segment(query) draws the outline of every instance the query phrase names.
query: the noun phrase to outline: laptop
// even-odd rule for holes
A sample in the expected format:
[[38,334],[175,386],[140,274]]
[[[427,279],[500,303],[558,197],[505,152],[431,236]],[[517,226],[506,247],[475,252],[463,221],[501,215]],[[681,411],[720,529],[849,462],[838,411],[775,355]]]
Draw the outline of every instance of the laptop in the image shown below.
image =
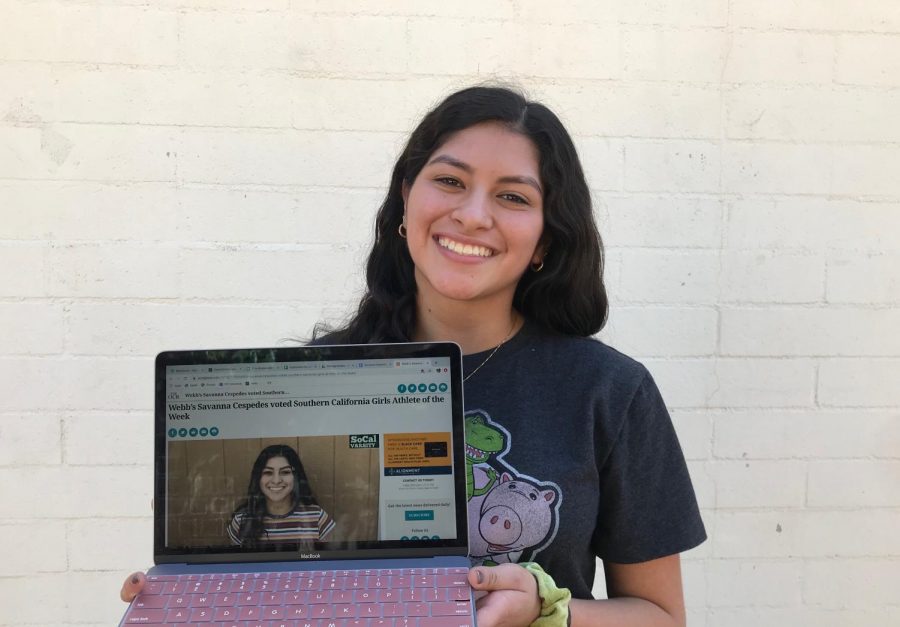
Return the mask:
[[154,563],[142,592],[130,605],[119,625],[211,625],[256,627],[474,627],[474,601],[465,577],[468,570],[461,354],[457,344],[442,342],[273,348],[160,352],[155,363]]

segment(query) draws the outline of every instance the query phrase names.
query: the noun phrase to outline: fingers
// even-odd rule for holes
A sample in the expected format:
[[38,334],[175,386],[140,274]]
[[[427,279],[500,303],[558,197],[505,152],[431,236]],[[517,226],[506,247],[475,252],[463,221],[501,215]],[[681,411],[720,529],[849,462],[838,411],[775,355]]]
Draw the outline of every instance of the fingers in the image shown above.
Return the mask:
[[468,574],[468,580],[473,589],[489,591],[496,590],[512,590],[536,594],[536,584],[532,575],[522,567],[516,564],[502,564],[497,566],[489,567],[478,566],[471,569]]
[[526,569],[516,564],[502,564],[494,567],[473,567],[468,574],[468,580],[476,595],[477,624],[481,627],[505,627],[527,625],[531,623],[539,616],[541,604],[534,576]]
[[120,598],[126,602],[131,602],[143,588],[146,580],[145,575],[139,571],[129,576],[125,581],[120,592]]

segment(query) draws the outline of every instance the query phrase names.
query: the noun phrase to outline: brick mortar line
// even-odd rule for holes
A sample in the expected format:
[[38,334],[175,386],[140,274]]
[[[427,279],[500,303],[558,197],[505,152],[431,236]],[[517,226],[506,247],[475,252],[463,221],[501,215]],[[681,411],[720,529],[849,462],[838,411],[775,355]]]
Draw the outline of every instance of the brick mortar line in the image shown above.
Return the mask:
[[[371,72],[364,75],[353,72],[306,70],[287,66],[267,65],[262,66],[244,65],[199,65],[193,64],[151,65],[105,62],[69,61],[57,59],[0,58],[0,66],[7,64],[41,64],[53,67],[76,67],[89,71],[93,68],[124,68],[138,71],[149,70],[163,70],[210,75],[209,74],[227,73],[256,76],[277,75],[292,76],[298,79],[365,82],[388,81],[414,83],[421,79],[445,80],[449,77],[479,82],[485,80],[485,75],[468,71],[448,74],[433,74],[411,70],[406,73]],[[900,84],[885,83],[824,82],[715,80],[665,79],[652,79],[624,76],[562,76],[547,74],[516,74],[517,83],[530,83],[537,87],[546,86],[567,86],[570,81],[572,86],[596,83],[611,83],[610,87],[651,86],[695,87],[714,92],[722,92],[722,87],[757,85],[785,89],[821,86],[865,89],[875,91],[895,91],[900,89]]]
[[[93,127],[144,129],[170,129],[174,131],[192,130],[202,132],[213,132],[230,131],[236,137],[255,134],[264,136],[281,134],[288,132],[297,135],[309,134],[326,135],[380,136],[394,138],[405,137],[406,129],[373,130],[369,128],[340,128],[273,125],[225,125],[160,122],[55,120],[12,122],[7,120],[0,123],[0,129],[31,129],[37,132],[48,126]],[[826,139],[781,139],[769,137],[752,137],[728,134],[726,130],[724,135],[715,136],[655,135],[617,135],[582,133],[573,136],[577,145],[578,139],[603,139],[613,142],[622,141],[626,149],[631,145],[642,143],[669,144],[692,142],[709,144],[723,149],[731,144],[737,145],[831,147],[900,147],[900,140]],[[179,141],[184,141],[183,136],[172,136]],[[720,124],[726,125],[726,121],[721,119]],[[727,109],[723,102],[722,109]]]
[[[282,190],[346,190],[350,191],[371,190],[379,190],[384,188],[370,186],[350,187],[334,186],[330,188],[288,183],[276,183],[256,184],[240,181],[229,183],[219,183],[209,180],[177,180],[173,178],[157,179],[100,179],[88,178],[2,177],[0,181],[0,185],[7,183],[29,183],[90,184],[126,187],[133,185],[171,185],[173,189],[209,187],[238,191],[268,190],[274,192]],[[720,194],[716,192],[687,192],[659,188],[652,189],[627,190],[624,197],[658,197],[670,195],[674,198],[704,198],[735,202],[751,200],[805,199],[831,201],[850,201],[866,204],[900,204],[900,195],[868,194],[854,193],[844,194],[800,192],[760,191],[737,191]],[[616,193],[615,190],[593,190],[602,193]]]
[[[249,16],[291,16],[313,18],[393,21],[403,19],[407,20],[456,22],[464,24],[471,23],[471,17],[445,12],[417,12],[367,11],[365,7],[351,10],[310,10],[290,4],[284,8],[273,8],[249,9],[237,7],[229,7],[224,9],[183,5],[169,8],[158,8],[151,2],[119,6],[101,5],[85,1],[63,4],[73,8],[112,12],[153,13],[160,15],[196,15],[215,14],[222,17],[245,18]],[[571,26],[588,25],[607,29],[626,28],[651,29],[656,32],[719,32],[732,27],[739,32],[778,33],[842,34],[855,35],[900,36],[900,27],[879,30],[875,25],[856,29],[820,28],[786,24],[773,27],[751,24],[731,25],[733,16],[729,13],[724,24],[698,23],[671,21],[637,21],[617,18],[577,19],[561,19],[550,23],[554,26]],[[478,23],[493,24],[513,24],[525,26],[546,26],[546,21],[525,18],[516,5],[508,16],[479,16]],[[43,7],[61,4],[58,2],[32,2],[19,4]]]
[[[387,80],[413,83],[412,78],[432,78],[438,81],[445,81],[448,77],[484,78],[484,74],[474,71],[463,71],[451,74],[407,71],[331,70],[305,69],[301,67],[280,65],[196,64],[180,61],[173,64],[165,63],[140,63],[76,60],[61,58],[0,57],[0,66],[10,65],[38,64],[56,67],[73,67],[91,71],[107,68],[122,68],[140,71],[153,70],[188,72],[248,74],[253,76],[282,75],[304,78],[321,79],[332,82],[346,82],[375,83]],[[845,83],[817,80],[805,82],[773,80],[727,80],[721,77],[713,80],[667,79],[642,78],[638,76],[561,76],[557,74],[536,74],[516,73],[516,80],[547,86],[583,86],[590,83],[695,85],[702,86],[752,84],[781,85],[785,87],[812,85],[829,86],[841,86]],[[900,84],[870,83],[859,83],[860,86],[889,90],[900,88]],[[822,32],[814,34],[835,39],[843,33]],[[874,38],[895,34],[900,44],[900,32],[893,34],[870,33]],[[772,32],[763,34],[784,34],[781,30]],[[722,35],[731,31],[721,28]]]
[[[87,184],[126,190],[151,186],[160,186],[175,191],[194,191],[209,190],[215,192],[227,191],[236,192],[274,193],[283,195],[303,193],[338,192],[361,196],[375,192],[383,194],[385,188],[381,186],[346,186],[328,185],[314,186],[306,184],[258,184],[242,182],[232,183],[219,183],[212,181],[177,182],[173,180],[79,179],[0,177],[0,185],[11,185],[45,183],[68,187],[74,184]],[[792,200],[796,199],[823,200],[827,202],[853,202],[864,205],[895,204],[900,202],[900,196],[845,194],[827,194],[784,192],[729,192],[638,190],[625,191],[601,188],[590,188],[591,193],[603,200],[625,200],[635,198],[690,200],[703,200],[719,202],[736,202],[762,200],[778,201],[779,199]],[[373,215],[377,207],[373,205]]]

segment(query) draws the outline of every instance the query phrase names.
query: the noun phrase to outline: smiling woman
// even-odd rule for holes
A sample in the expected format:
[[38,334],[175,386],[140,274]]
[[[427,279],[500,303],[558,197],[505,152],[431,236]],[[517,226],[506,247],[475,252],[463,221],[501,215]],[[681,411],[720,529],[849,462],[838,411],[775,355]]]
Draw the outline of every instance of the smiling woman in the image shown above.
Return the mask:
[[252,467],[246,500],[235,510],[227,529],[228,536],[233,544],[244,546],[273,542],[315,541],[324,539],[334,529],[335,523],[328,514],[318,504],[312,493],[300,458],[294,449],[285,445],[271,445],[261,451]]
[[[572,139],[556,115],[545,106],[503,87],[474,87],[451,94],[427,114],[412,133],[395,166],[385,199],[376,218],[376,237],[366,265],[367,290],[350,322],[316,341],[338,343],[452,340],[464,351],[469,549],[474,566],[468,580],[476,589],[488,592],[477,604],[480,627],[522,627],[552,612],[551,625],[581,627],[602,624],[676,626],[686,622],[678,554],[703,542],[705,534],[687,471],[668,413],[650,374],[643,366],[591,337],[605,325],[608,304],[603,278],[603,254],[586,180]],[[596,557],[604,559],[608,601],[591,599]],[[573,599],[558,612],[549,607],[557,595],[545,587],[548,581],[570,589]],[[537,562],[549,575],[539,587],[531,571],[517,564]]]
[[[603,278],[603,252],[585,176],[572,138],[552,110],[503,87],[474,87],[451,94],[423,117],[394,165],[386,196],[375,219],[375,239],[366,264],[366,290],[351,320],[313,340],[329,344],[451,340],[462,346],[465,388],[466,478],[471,586],[483,593],[476,602],[478,627],[566,627],[604,625],[677,627],[685,623],[679,554],[703,542],[705,533],[683,456],[666,407],[649,372],[642,365],[592,337],[603,327],[609,309]],[[283,505],[289,482],[283,465],[295,466],[286,452],[261,461],[251,484],[258,521],[251,531],[249,506],[235,513],[237,538],[258,538],[263,516],[295,509]],[[608,599],[593,599],[596,558],[603,559]],[[142,583],[139,577],[122,590],[128,600]]]

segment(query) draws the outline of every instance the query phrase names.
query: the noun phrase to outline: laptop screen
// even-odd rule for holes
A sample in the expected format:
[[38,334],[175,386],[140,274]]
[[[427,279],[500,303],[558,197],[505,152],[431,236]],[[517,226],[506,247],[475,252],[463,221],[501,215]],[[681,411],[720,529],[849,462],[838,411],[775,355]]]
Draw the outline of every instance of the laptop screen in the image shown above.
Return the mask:
[[459,348],[450,343],[167,352],[157,357],[156,440],[156,486],[155,549],[158,562],[187,555],[221,557],[231,562],[243,559],[328,559],[390,555],[409,556],[465,553],[466,532],[462,405]]

